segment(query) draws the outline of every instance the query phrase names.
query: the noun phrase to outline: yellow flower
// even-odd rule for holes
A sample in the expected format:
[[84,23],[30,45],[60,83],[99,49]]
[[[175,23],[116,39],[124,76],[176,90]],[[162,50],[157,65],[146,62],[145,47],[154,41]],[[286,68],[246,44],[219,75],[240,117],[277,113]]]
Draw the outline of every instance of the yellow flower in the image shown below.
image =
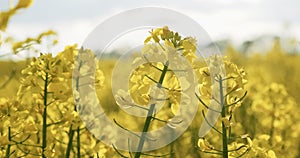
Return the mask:
[[24,132],[27,133],[32,134],[36,134],[38,132],[38,128],[37,128],[35,123],[33,122],[29,122],[31,123],[25,124],[24,128]]
[[33,2],[33,0],[19,0],[18,4],[15,6],[16,9],[27,8],[31,6]]
[[8,136],[7,135],[4,135],[0,136],[0,138],[1,142],[0,140],[0,146],[5,146],[9,144]]
[[277,158],[277,157],[274,151],[273,150],[269,150],[267,153],[267,157],[270,158]]
[[[196,39],[191,37],[187,37],[183,39],[181,39],[181,36],[176,32],[171,31],[167,26],[165,26],[161,28],[157,28],[151,31],[150,32],[151,35],[145,39],[144,43],[146,48],[148,47],[147,44],[148,43],[153,39],[154,43],[158,44],[164,50],[169,47],[171,48],[175,48],[177,51],[181,51],[181,55],[185,57],[192,65],[195,58],[197,58],[196,54]],[[156,52],[162,52],[160,51],[153,51]],[[142,52],[146,52],[148,51],[144,51]]]
[[11,16],[15,14],[15,10],[13,9],[11,9],[11,10],[3,12],[0,12],[0,29],[1,31],[5,31],[8,24],[8,22],[11,17]]
[[196,51],[196,40],[194,38],[188,37],[181,41],[182,43],[180,48],[182,48],[182,52],[183,56],[185,56],[191,64],[192,62],[193,64],[193,60],[198,57],[195,55]]
[[[34,48],[32,46],[37,44],[41,44],[42,43],[42,39],[46,37],[51,37],[57,35],[55,34],[57,33],[52,30],[47,30],[49,31],[43,32],[36,37],[29,37],[22,41],[14,42],[13,41],[12,47],[13,53],[16,54],[21,51],[24,50],[26,50],[30,48]],[[53,42],[57,40],[55,39],[54,39]]]
[[228,116],[221,118],[222,122],[224,123],[226,127],[229,127],[233,125],[233,121],[232,123],[230,119],[229,121],[230,117]]
[[201,149],[199,150],[206,151],[211,150],[215,148],[204,138],[200,138],[199,140],[198,138],[198,147]]
[[163,28],[159,28],[155,29],[151,31],[150,32],[151,36],[147,37],[145,41],[144,40],[145,45],[147,43],[152,39],[157,43],[161,41],[160,40],[159,35],[160,37],[163,33]]
[[59,99],[62,100],[67,99],[71,96],[70,91],[71,93],[69,85],[66,84],[68,83],[60,82],[51,82],[49,85],[49,86],[48,90],[51,94],[52,92],[55,99]]
[[212,84],[211,79],[211,71],[217,74],[217,75],[221,75],[219,66],[220,66],[219,62],[223,62],[223,63],[225,67],[225,76],[223,76],[223,78],[226,84],[226,85],[223,86],[226,87],[226,92],[230,94],[226,96],[226,100],[228,105],[235,102],[235,100],[238,106],[241,102],[237,100],[240,98],[244,95],[244,90],[243,92],[244,86],[247,82],[246,74],[244,70],[242,68],[238,68],[235,64],[231,62],[225,57],[220,57],[212,56],[211,58],[207,60],[207,61],[210,66],[205,67],[199,69],[200,75],[198,80],[200,85],[199,90],[199,91],[202,97],[203,96],[211,97]]

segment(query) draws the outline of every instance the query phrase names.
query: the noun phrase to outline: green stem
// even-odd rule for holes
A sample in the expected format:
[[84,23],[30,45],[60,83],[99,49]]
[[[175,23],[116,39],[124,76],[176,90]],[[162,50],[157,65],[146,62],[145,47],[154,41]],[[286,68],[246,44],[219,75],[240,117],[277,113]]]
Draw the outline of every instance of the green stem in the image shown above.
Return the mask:
[[[67,148],[66,153],[66,158],[69,158],[70,157],[70,153],[72,149],[73,144],[73,140],[75,132],[76,131],[72,129],[73,125],[71,123],[69,130],[69,139]],[[80,90],[79,89],[79,81],[80,77],[77,77],[75,81],[76,85],[76,91]],[[81,68],[82,64],[82,62],[80,62],[77,70],[79,72]],[[80,146],[77,143],[77,147],[79,146],[79,150],[77,151],[79,151],[77,155],[77,156],[79,155],[80,156]],[[74,105],[74,106],[74,111],[78,112],[77,111],[76,105]],[[79,138],[79,144],[80,142],[80,138],[78,135],[77,138]],[[78,139],[77,140],[78,142]]]
[[[222,136],[223,152],[222,150],[223,154],[223,158],[228,158],[228,143],[227,132],[227,128],[224,122],[222,120]],[[221,114],[222,118],[225,118],[226,116],[226,108],[224,102],[225,98],[224,100],[223,83],[223,81],[221,75],[219,79],[220,93],[220,104],[222,105],[220,105],[222,109]]]
[[[7,145],[6,155],[5,158],[9,158],[10,157],[10,153],[11,145],[10,143]],[[9,143],[11,140],[11,127],[8,127],[8,137]]]
[[44,152],[45,152],[47,144],[47,100],[48,84],[48,73],[46,73],[46,75],[44,87],[44,93],[43,100],[44,108],[42,118],[43,118],[42,131],[42,157],[45,158],[46,158],[46,156]]
[[72,148],[73,139],[75,131],[73,130],[72,129],[72,124],[69,129],[69,139],[66,152],[66,158],[69,158],[70,157],[70,153]]
[[[144,144],[147,132],[149,128],[154,111],[155,107],[155,104],[151,104],[149,109],[148,112],[143,129],[140,139],[137,152],[135,156],[135,158],[140,158]],[[163,81],[165,77],[167,70],[168,70],[169,62],[167,61],[165,65],[164,63],[164,69],[163,67],[162,73],[160,77],[158,84],[157,82],[157,87],[161,88],[162,86]]]
[[77,131],[77,158],[80,158],[81,157],[80,154],[81,156],[80,151],[80,127],[78,127],[76,131]]

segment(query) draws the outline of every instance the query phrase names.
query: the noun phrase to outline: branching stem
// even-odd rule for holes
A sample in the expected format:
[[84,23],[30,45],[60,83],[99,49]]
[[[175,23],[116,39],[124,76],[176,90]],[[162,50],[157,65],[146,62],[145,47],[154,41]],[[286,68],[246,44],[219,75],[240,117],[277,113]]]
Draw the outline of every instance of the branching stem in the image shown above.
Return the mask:
[[[141,154],[142,156],[142,151],[146,137],[147,132],[149,128],[151,122],[155,107],[155,105],[154,103],[150,105],[150,108],[147,115],[143,129],[139,143],[137,152],[135,156],[135,158],[140,158]],[[161,88],[163,83],[163,81],[167,72],[169,64],[168,60],[164,65],[164,67],[158,83],[157,82],[157,87]]]

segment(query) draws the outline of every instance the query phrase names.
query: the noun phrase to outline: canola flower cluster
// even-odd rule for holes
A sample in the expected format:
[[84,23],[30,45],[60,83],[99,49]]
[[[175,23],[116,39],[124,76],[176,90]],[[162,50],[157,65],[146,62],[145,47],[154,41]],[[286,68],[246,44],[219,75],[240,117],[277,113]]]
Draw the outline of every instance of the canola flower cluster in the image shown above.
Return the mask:
[[[99,152],[103,145],[98,143],[89,132],[85,130],[77,112],[72,95],[72,75],[75,56],[78,54],[77,45],[65,47],[65,50],[54,57],[50,54],[42,54],[37,58],[33,58],[31,62],[22,72],[21,83],[16,96],[12,98],[1,99],[1,138],[4,138],[1,142],[1,147],[7,146],[1,149],[1,157],[19,157],[23,156],[28,157],[56,157],[63,154],[66,157],[94,154]],[[101,77],[101,71],[99,71],[96,76],[95,84],[100,88],[103,80],[103,74]],[[87,140],[91,140],[85,143],[80,142],[80,139]],[[103,154],[102,148],[100,153]],[[77,148],[76,153],[74,148]]]

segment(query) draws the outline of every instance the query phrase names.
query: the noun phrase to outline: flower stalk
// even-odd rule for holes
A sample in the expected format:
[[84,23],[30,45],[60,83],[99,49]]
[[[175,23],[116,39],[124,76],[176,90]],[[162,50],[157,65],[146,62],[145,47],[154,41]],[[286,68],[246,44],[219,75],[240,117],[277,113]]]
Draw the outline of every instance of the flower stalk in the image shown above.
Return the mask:
[[43,100],[44,108],[42,116],[43,120],[42,123],[43,121],[42,128],[42,157],[45,158],[46,158],[45,152],[47,145],[47,101],[48,85],[48,80],[49,76],[48,73],[46,73],[44,83],[44,89]]
[[[5,158],[9,158],[11,153],[10,154],[11,144],[9,143],[7,146],[6,153],[6,154]],[[11,140],[11,127],[8,127],[8,141],[10,142]]]
[[[146,134],[149,128],[151,121],[152,120],[155,107],[155,103],[154,103],[150,105],[150,110],[149,108],[148,112],[143,129],[140,139],[137,152],[135,156],[135,158],[140,158],[144,144],[144,142],[146,138]],[[159,81],[157,84],[157,87],[160,88],[161,88],[162,85],[166,74],[168,69],[169,64],[168,60],[164,65]]]
[[[69,138],[68,145],[66,151],[66,158],[69,158],[70,157],[70,153],[72,149],[73,145],[73,140],[75,132],[77,132],[77,157],[80,158],[80,127],[78,127],[75,131],[73,128],[73,124],[71,124],[69,130],[69,136],[68,134]],[[80,77],[76,77],[75,80],[75,87],[76,91],[79,91],[79,83]],[[82,61],[80,61],[77,70],[79,72],[82,66]],[[78,112],[77,111],[76,105],[74,105],[74,106],[74,111]]]
[[[227,128],[223,120],[222,122],[222,144],[223,148],[222,152],[223,154],[223,158],[228,158],[228,143],[227,132]],[[225,118],[226,116],[226,107],[224,103],[224,98],[223,85],[223,81],[221,76],[219,76],[218,83],[219,81],[220,93],[220,104],[222,105],[220,105],[222,109],[221,114],[222,118]]]
[[72,125],[70,125],[69,132],[68,131],[69,135],[68,133],[69,138],[68,145],[67,144],[66,155],[65,153],[66,158],[69,158],[70,157],[70,153],[72,148],[72,144],[75,131],[73,130],[72,129]]
[[[216,149],[202,136],[198,141],[198,145],[201,151],[205,153],[222,155],[223,158],[228,158],[229,156],[236,155],[242,156],[249,150],[250,146],[249,144],[242,143],[236,147],[237,142],[232,143],[228,140],[232,140],[236,138],[231,139],[232,127],[233,123],[231,122],[233,118],[233,114],[237,108],[239,108],[247,93],[248,92],[243,93],[244,86],[247,82],[244,70],[239,68],[234,64],[227,60],[224,60],[222,56],[218,58],[214,57],[213,56],[212,61],[215,62],[219,60],[219,62],[223,60],[226,72],[226,75],[216,74],[215,75],[211,74],[208,67],[202,68],[200,71],[203,76],[203,82],[200,87],[200,95],[196,94],[197,98],[206,109],[220,114],[221,116],[221,129],[219,129],[210,122],[209,117],[204,114],[204,110],[202,110],[202,114],[204,118],[206,125],[210,127],[222,137],[222,149]],[[217,96],[215,96],[215,93],[208,91],[212,88],[210,84],[206,84],[210,80],[209,78],[213,75],[217,88]],[[206,98],[213,99],[220,108],[220,110],[216,109],[212,106],[208,106],[206,102],[201,98]],[[251,141],[250,138],[243,136],[242,139],[247,139],[247,143]]]

